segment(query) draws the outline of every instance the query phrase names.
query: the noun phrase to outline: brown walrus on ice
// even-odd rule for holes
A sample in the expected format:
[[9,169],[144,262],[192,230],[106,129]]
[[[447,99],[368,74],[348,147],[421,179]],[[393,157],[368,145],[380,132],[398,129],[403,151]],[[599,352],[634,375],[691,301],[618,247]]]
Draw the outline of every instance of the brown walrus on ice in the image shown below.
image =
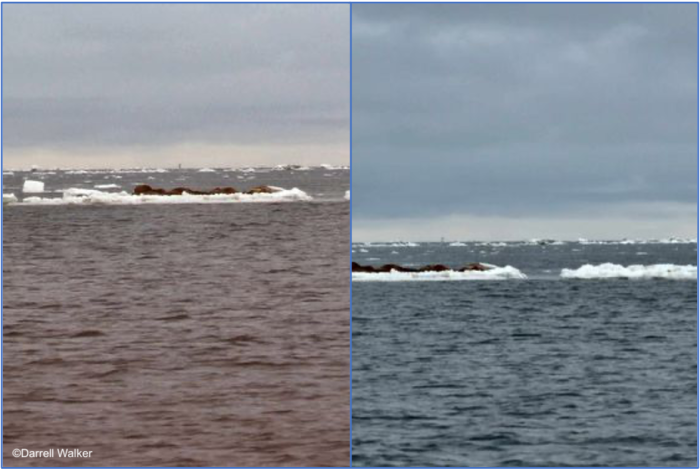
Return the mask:
[[168,190],[160,188],[154,188],[149,185],[143,184],[135,187],[133,191],[133,195],[155,195],[168,196],[188,194],[193,195],[206,195],[229,194],[238,194],[238,193],[250,195],[257,194],[271,194],[279,191],[279,189],[268,186],[257,186],[247,191],[241,192],[232,187],[217,187],[209,191],[196,190],[184,187],[178,187],[171,190]]
[[[388,264],[378,267],[361,265],[355,262],[352,262],[352,272],[367,273],[388,273],[393,271],[400,272],[409,272],[413,273],[428,272],[436,272],[451,271],[452,269],[442,264],[428,265],[418,268],[408,268],[398,265],[392,264]],[[492,269],[480,263],[472,263],[454,271],[458,272],[477,271],[486,271]]]

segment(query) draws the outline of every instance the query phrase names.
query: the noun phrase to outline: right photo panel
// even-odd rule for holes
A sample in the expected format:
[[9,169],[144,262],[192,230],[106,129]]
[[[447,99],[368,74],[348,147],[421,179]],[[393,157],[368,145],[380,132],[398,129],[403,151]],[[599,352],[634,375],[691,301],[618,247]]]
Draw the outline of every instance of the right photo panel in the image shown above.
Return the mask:
[[698,4],[512,4],[352,4],[352,445],[354,467],[697,467],[697,387]]

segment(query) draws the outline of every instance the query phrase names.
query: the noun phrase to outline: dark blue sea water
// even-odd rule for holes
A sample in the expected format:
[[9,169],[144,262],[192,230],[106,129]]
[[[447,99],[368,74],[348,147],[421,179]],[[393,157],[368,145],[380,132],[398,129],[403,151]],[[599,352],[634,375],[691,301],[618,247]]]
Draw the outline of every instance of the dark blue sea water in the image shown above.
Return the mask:
[[397,263],[407,265],[442,263],[455,267],[475,261],[514,266],[529,277],[525,280],[430,282],[353,282],[353,466],[697,466],[697,282],[692,280],[648,279],[564,279],[559,276],[563,268],[575,269],[585,264],[653,265],[661,263],[697,265],[696,244],[552,244],[512,243],[502,246],[469,243],[466,247],[424,243],[417,246],[353,246],[353,261],[365,264]]

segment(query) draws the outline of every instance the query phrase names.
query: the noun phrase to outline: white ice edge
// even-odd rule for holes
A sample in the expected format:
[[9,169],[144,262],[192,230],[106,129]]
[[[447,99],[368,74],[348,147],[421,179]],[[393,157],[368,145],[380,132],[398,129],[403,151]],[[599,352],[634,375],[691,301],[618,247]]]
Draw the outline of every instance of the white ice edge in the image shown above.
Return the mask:
[[653,265],[635,265],[625,266],[609,263],[605,263],[598,265],[587,264],[575,269],[563,269],[560,275],[562,278],[573,279],[613,279],[617,278],[636,279],[662,279],[685,280],[697,280],[697,267],[692,265],[657,264]]
[[244,203],[309,201],[313,198],[299,188],[286,189],[270,194],[241,194],[194,195],[186,194],[178,196],[142,195],[133,195],[126,192],[106,192],[97,190],[70,188],[63,192],[63,198],[51,198],[29,197],[20,202],[11,202],[12,205],[128,205],[151,204],[182,204],[205,203]]
[[393,271],[388,273],[362,273],[356,272],[352,273],[352,281],[365,282],[396,282],[419,281],[457,281],[490,280],[527,279],[527,276],[517,269],[511,266],[498,267],[485,271],[469,271],[465,272],[451,271],[410,273]]

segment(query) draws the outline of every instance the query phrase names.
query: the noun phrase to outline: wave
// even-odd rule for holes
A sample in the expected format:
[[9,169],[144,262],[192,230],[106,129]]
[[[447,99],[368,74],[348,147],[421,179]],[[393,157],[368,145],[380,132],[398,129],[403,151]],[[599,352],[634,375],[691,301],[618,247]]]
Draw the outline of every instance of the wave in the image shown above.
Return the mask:
[[3,203],[15,203],[19,200],[18,199],[13,193],[3,193]]
[[615,278],[638,279],[663,279],[686,280],[697,280],[697,267],[690,265],[658,264],[654,265],[635,265],[625,266],[609,263],[605,263],[598,265],[586,264],[577,269],[563,269],[560,275],[562,278],[575,279],[611,279]]
[[20,202],[11,202],[12,205],[128,205],[151,204],[181,204],[214,203],[241,203],[309,201],[313,198],[299,188],[283,189],[277,192],[269,194],[245,194],[241,193],[231,194],[199,195],[184,194],[179,196],[135,195],[125,192],[107,192],[95,190],[76,188],[64,189],[62,198],[47,198],[33,197],[25,198]]
[[455,271],[427,272],[417,272],[419,273],[393,271],[388,273],[366,273],[356,272],[352,273],[352,281],[369,282],[367,281],[384,282],[428,281],[457,281],[490,280],[527,279],[527,276],[517,269],[511,266],[495,267],[486,271],[467,271],[463,272]]

